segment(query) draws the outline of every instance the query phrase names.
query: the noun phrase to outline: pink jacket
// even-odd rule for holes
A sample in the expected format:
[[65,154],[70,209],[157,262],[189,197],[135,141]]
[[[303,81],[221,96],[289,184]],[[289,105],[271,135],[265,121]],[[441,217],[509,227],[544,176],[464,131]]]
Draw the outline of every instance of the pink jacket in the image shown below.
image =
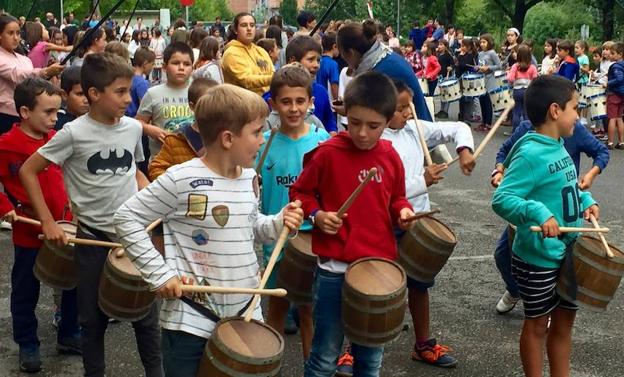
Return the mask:
[[32,62],[28,57],[12,52],[6,50],[0,47],[0,113],[16,116],[18,116],[13,98],[16,85],[25,79],[30,76],[38,75],[42,69],[34,68]]
[[531,64],[527,70],[523,72],[519,70],[519,63],[514,63],[511,68],[507,74],[507,78],[510,84],[513,84],[517,80],[523,79],[527,80],[531,80],[535,79],[538,75],[537,68]]

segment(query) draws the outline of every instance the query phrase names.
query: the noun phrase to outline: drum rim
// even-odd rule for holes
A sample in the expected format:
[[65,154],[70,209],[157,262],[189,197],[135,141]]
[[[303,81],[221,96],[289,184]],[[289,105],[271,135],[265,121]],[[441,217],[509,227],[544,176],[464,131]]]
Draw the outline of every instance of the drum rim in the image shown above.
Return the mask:
[[[267,324],[252,318],[248,323],[254,323],[268,329],[279,341],[279,349],[273,356],[265,357],[252,357],[240,354],[240,353],[228,347],[216,334],[219,326],[231,321],[242,321],[246,322],[242,317],[233,316],[224,318],[215,324],[210,339],[217,348],[223,353],[232,355],[233,353],[236,357],[236,360],[242,362],[254,365],[263,365],[280,361],[284,353],[285,343],[284,338],[277,331]],[[205,346],[208,347],[208,342]]]
[[[105,267],[110,265],[110,268],[114,268],[115,271],[119,271],[122,275],[130,280],[144,282],[147,286],[147,284],[138,270],[134,267],[139,273],[138,275],[132,275],[115,267],[111,261],[111,259],[120,259],[124,258],[129,259],[127,255],[125,254],[119,257],[116,255],[116,251],[121,248],[115,248],[109,250],[106,261]],[[129,262],[134,266],[131,261]]]
[[[588,235],[583,235],[578,238],[583,241],[590,240],[600,245],[598,248],[604,253],[599,253],[593,248],[582,247],[586,250],[592,254],[601,257],[605,257],[604,249],[602,248],[600,240],[595,237]],[[618,248],[610,244],[609,243],[609,247],[613,250],[614,249],[620,254],[608,260],[616,263],[617,264],[624,264],[624,252]],[[577,244],[580,248],[582,245],[577,241],[574,246],[574,254],[578,253],[577,252]]]
[[454,231],[440,220],[432,216],[427,216],[422,219],[419,219],[409,231],[411,232],[416,226],[423,227],[421,220],[432,220],[438,223],[442,226],[453,235],[455,241],[450,241],[442,238],[435,233],[431,235],[442,243],[455,247],[458,242],[457,236]]
[[[404,269],[400,264],[393,260],[387,258],[379,257],[365,257],[357,260],[349,264],[345,272],[344,277],[343,289],[347,286],[355,293],[359,295],[368,297],[372,300],[387,299],[396,297],[402,293],[406,288],[407,279],[407,275]],[[391,264],[397,268],[401,274],[401,279],[402,283],[400,287],[393,291],[386,294],[381,295],[371,294],[364,294],[361,292],[347,281],[347,277],[348,273],[352,270],[352,267],[362,262],[371,261],[371,260],[387,262]]]

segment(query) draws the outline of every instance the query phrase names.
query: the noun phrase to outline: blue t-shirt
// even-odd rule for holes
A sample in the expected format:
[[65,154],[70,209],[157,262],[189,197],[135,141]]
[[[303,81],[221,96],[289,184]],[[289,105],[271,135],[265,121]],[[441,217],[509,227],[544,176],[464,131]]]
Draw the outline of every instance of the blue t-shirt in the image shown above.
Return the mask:
[[[317,147],[319,143],[329,139],[329,133],[313,125],[309,125],[310,129],[307,135],[295,140],[278,131],[275,135],[260,173],[262,177],[262,213],[270,215],[278,213],[289,201],[288,189],[297,179],[303,168],[303,158],[305,154]],[[272,245],[263,245],[265,256],[270,255],[273,249]],[[301,226],[300,230],[311,230],[312,226],[307,220]],[[270,136],[270,130],[264,134],[266,141]],[[258,157],[264,152],[265,143],[259,152]]]
[[329,84],[339,84],[339,76],[340,74],[338,65],[334,59],[325,55],[321,57],[320,66],[316,76],[316,82],[321,85],[330,93],[330,88]]
[[125,115],[132,117],[136,116],[141,100],[149,88],[149,82],[141,75],[134,75],[132,79],[130,93],[132,101],[130,105],[128,105]]

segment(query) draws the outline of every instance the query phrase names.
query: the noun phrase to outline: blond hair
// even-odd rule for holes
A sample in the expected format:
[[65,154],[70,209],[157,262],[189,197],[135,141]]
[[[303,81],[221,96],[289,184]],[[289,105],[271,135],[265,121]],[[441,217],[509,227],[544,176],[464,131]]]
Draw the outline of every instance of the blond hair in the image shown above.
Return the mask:
[[201,136],[205,145],[209,145],[216,141],[220,133],[224,131],[230,131],[238,135],[242,130],[245,125],[255,120],[268,116],[269,112],[268,106],[264,100],[258,94],[230,84],[224,84],[210,88],[202,95],[197,104],[195,110],[195,118],[198,125]]

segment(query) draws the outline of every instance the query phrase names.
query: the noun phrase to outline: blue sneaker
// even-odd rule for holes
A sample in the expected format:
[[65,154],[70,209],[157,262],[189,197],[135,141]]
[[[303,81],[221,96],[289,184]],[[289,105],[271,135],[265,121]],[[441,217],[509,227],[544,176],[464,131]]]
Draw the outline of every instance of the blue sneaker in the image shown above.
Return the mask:
[[20,347],[19,354],[19,361],[20,371],[28,373],[38,373],[41,369],[41,360],[38,346],[31,347]]
[[77,336],[62,338],[58,339],[57,344],[57,351],[59,354],[82,355],[81,343],[81,339],[80,335],[75,335]]
[[448,354],[448,352],[452,351],[449,347],[437,344],[436,339],[433,338],[428,340],[425,344],[419,347],[416,343],[411,355],[412,360],[421,361],[434,366],[445,368],[456,367],[457,361],[455,358]]

